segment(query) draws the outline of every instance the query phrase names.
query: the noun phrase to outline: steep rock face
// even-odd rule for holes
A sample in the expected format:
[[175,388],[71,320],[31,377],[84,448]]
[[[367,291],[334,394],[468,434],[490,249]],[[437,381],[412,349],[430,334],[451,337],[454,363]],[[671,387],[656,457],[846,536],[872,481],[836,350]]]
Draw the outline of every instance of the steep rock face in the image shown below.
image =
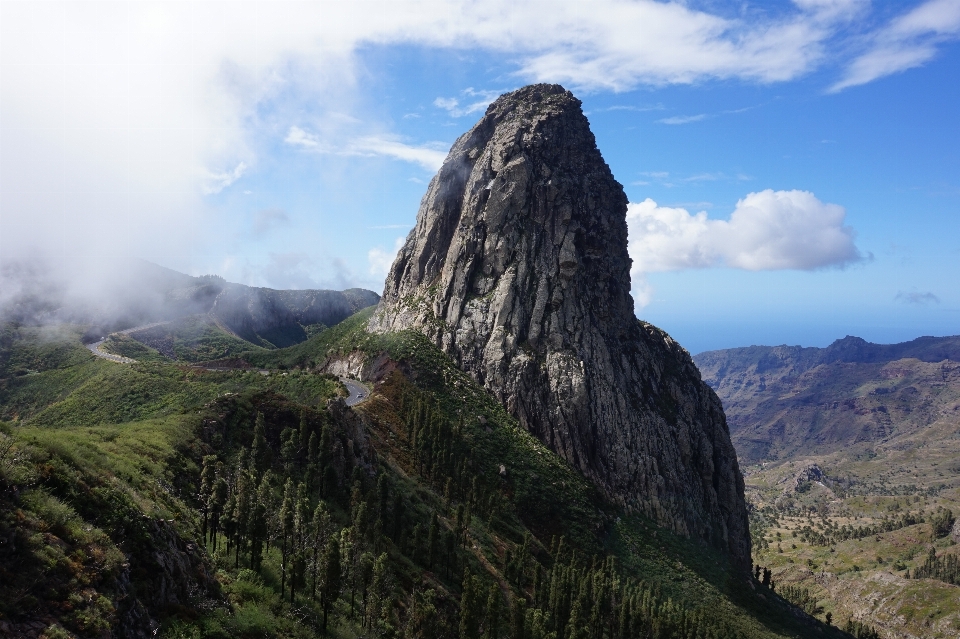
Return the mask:
[[534,85],[503,96],[489,107],[483,119],[455,143],[422,201],[416,224],[392,266],[378,310],[370,321],[369,330],[383,332],[413,328],[423,332],[500,399],[522,424],[599,485],[612,499],[650,515],[664,525],[724,548],[745,567],[751,561],[742,480],[719,399],[701,380],[687,352],[662,331],[635,318],[630,291],[630,259],[627,252],[626,196],[600,155],[579,101],[558,85]]

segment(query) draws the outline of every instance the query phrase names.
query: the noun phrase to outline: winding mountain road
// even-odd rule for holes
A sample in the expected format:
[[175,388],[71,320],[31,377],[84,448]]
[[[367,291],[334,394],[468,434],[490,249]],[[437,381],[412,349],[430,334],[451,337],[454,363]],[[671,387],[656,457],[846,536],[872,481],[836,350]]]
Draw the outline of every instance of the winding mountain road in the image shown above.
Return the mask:
[[[349,395],[345,400],[346,406],[355,406],[369,397],[370,391],[364,384],[350,378],[340,377],[339,379],[348,390]],[[109,337],[108,335],[95,342],[86,345],[87,349],[97,357],[116,363],[127,364],[137,363],[137,360],[105,352],[99,348]],[[156,322],[111,333],[109,335],[120,334],[128,334],[162,325],[169,322]],[[259,370],[260,374],[269,375],[271,371],[265,370]],[[222,370],[211,368],[207,370]]]
[[354,380],[344,377],[340,377],[339,379],[347,389],[350,395],[345,400],[346,406],[353,406],[361,402],[369,396],[369,390],[362,384]]
[[169,322],[156,322],[148,324],[134,327],[119,331],[115,331],[95,342],[85,345],[95,356],[117,363],[129,364],[136,363],[137,360],[113,354],[100,350],[100,346],[108,339],[110,335],[119,334],[128,334],[162,325]]

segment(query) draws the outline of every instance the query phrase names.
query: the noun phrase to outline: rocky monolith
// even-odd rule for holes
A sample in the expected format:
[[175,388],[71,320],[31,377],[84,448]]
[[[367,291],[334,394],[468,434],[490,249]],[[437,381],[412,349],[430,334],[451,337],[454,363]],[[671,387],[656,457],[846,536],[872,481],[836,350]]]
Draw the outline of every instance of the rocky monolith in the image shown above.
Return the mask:
[[719,399],[701,378],[688,353],[661,330],[636,318],[630,290],[630,259],[627,252],[626,197],[598,150],[579,100],[558,85],[533,85],[502,96],[491,105],[481,120],[455,143],[423,199],[414,228],[391,268],[380,304],[368,327],[376,333],[412,329],[423,332],[496,396],[523,425],[597,484],[613,500],[679,532],[724,549],[744,568],[750,564],[750,545],[742,479]]

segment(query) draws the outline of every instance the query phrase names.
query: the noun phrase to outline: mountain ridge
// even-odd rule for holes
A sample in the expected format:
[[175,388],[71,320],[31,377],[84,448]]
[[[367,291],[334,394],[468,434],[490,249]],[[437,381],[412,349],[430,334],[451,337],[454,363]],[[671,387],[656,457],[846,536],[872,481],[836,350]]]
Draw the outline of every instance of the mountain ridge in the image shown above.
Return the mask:
[[857,337],[847,336],[824,348],[779,346],[771,347],[754,346],[699,353],[694,358],[703,378],[720,395],[741,459],[747,462],[790,457],[793,451],[826,451],[828,446],[853,446],[864,450],[898,435],[908,435],[933,423],[952,410],[952,391],[936,390],[954,388],[960,368],[960,336],[923,337],[897,344],[873,344]]

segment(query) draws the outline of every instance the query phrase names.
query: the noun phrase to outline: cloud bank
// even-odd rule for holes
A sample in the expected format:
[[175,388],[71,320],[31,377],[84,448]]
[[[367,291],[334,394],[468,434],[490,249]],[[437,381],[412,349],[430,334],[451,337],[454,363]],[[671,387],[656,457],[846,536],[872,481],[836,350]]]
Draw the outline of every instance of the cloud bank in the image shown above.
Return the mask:
[[855,233],[852,227],[844,225],[845,211],[842,206],[822,202],[808,191],[774,191],[770,189],[749,194],[738,202],[729,220],[710,219],[705,211],[693,214],[682,208],[661,207],[651,199],[627,205],[628,249],[633,262],[631,272],[635,300],[641,308],[650,302],[652,291],[645,275],[657,272],[723,267],[753,271],[770,270],[813,270],[831,267],[841,267],[863,260],[855,244]]

